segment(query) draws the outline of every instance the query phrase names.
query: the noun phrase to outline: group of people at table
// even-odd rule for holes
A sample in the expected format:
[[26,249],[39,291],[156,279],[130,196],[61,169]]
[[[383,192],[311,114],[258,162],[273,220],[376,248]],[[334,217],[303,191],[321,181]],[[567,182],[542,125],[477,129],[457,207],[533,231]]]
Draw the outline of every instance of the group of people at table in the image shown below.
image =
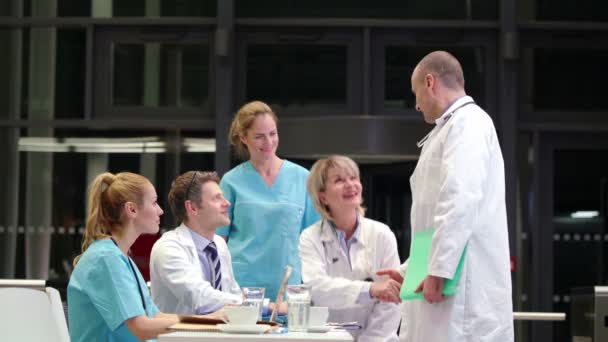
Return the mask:
[[[353,333],[357,341],[513,341],[513,334],[509,258],[504,195],[504,167],[492,119],[464,93],[464,80],[458,60],[447,52],[435,51],[422,59],[410,77],[417,108],[434,128],[421,144],[421,155],[411,181],[413,202],[411,218],[412,231],[435,228],[429,261],[429,274],[419,286],[425,300],[401,302],[399,292],[408,263],[400,264],[395,236],[388,226],[365,216],[358,165],[347,156],[333,155],[316,161],[310,171],[276,155],[279,139],[276,114],[264,102],[254,101],[241,106],[232,122],[228,138],[238,156],[246,160],[220,178],[215,172],[188,171],[173,180],[168,196],[169,209],[181,225],[163,234],[152,248],[150,259],[150,291],[128,251],[140,234],[158,234],[162,210],[153,184],[143,176],[128,172],[99,174],[90,185],[87,220],[81,255],[76,257],[68,288],[68,313],[71,341],[130,341],[154,339],[180,320],[179,315],[194,314],[223,319],[223,306],[242,304],[241,287],[264,287],[268,298],[276,298],[285,264],[294,267],[289,283],[310,285],[313,305],[329,307],[331,322],[357,322],[363,328]],[[466,245],[467,252],[457,295],[445,297],[441,293],[444,279],[451,279]],[[288,311],[284,302],[275,308],[281,313]]]

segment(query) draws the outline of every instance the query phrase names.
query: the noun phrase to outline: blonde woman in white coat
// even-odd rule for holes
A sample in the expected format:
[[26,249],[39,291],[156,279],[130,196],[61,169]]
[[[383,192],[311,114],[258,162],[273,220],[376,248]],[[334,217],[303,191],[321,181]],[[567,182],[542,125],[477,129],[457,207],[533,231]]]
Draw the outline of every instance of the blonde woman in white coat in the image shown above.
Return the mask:
[[331,156],[314,163],[307,182],[307,189],[322,219],[304,231],[300,238],[300,255],[302,263],[302,277],[304,283],[311,286],[313,305],[329,307],[329,322],[358,322],[362,329],[353,333],[355,338],[360,342],[373,341],[398,341],[397,332],[400,319],[399,299],[398,295],[400,286],[396,281],[376,275],[377,270],[385,268],[396,268],[399,264],[396,240],[391,230],[384,224],[365,218],[362,203],[362,188],[356,163],[346,156]]

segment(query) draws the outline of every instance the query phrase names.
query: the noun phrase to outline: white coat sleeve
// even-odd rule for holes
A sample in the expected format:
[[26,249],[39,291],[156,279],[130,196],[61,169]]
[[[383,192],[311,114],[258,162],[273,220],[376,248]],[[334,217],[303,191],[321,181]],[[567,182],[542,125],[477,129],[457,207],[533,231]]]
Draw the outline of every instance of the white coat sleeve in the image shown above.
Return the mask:
[[493,126],[484,125],[479,115],[469,115],[465,112],[456,116],[444,142],[439,175],[439,195],[434,216],[435,231],[433,238],[429,260],[429,274],[449,279],[453,277],[466,244],[473,232],[476,222],[477,211],[481,204],[482,193],[489,166],[489,145],[497,142],[492,140],[493,135],[487,132]]
[[[399,305],[392,303],[381,302],[377,301],[374,305],[368,319],[366,328],[358,338],[358,342],[363,342],[398,341],[397,332],[401,318],[401,313]],[[379,266],[378,269],[389,268],[397,268],[400,262],[398,252],[396,239],[394,235],[390,230],[382,231],[381,237],[377,240],[378,244],[375,249],[376,253],[381,253]]]
[[161,244],[157,244],[153,249],[151,257],[151,265],[156,271],[159,276],[159,280],[165,285],[180,302],[193,308],[192,314],[203,312],[213,312],[219,310],[226,304],[232,304],[239,303],[242,299],[241,297],[233,294],[220,291],[213,288],[210,283],[201,276],[201,272],[195,269],[200,265],[191,262],[188,257],[187,252],[184,248],[175,241],[165,241]]
[[405,262],[397,267],[397,270],[402,277],[406,277],[405,276],[407,269],[409,260],[408,258]]
[[315,233],[317,229],[309,228],[303,231],[300,237],[300,255],[302,266],[302,276],[303,282],[311,287],[312,299],[315,305],[326,306],[333,308],[338,309],[354,305],[357,301],[362,290],[367,285],[365,281],[354,280],[338,277],[333,277],[328,275],[325,260],[323,246],[319,236]]

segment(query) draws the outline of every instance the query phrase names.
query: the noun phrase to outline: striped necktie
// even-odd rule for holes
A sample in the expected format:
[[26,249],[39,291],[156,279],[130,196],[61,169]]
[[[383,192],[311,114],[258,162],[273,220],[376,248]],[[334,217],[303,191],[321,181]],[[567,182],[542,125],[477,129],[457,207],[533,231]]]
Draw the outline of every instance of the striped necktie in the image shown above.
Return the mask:
[[221,267],[216,245],[212,240],[207,246],[205,250],[209,257],[211,263],[211,267],[213,271],[212,277],[214,278],[212,284],[215,289],[221,290]]

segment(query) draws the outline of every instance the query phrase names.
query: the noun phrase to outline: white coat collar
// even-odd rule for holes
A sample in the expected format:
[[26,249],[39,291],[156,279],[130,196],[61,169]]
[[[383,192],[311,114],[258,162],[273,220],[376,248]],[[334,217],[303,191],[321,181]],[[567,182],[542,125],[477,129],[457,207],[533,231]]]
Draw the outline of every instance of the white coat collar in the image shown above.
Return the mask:
[[195,253],[196,255],[196,248],[190,232],[190,228],[188,228],[185,224],[181,223],[176,229],[175,227],[175,231],[182,244],[192,249]]
[[468,102],[474,102],[472,98],[473,97],[467,96],[466,95],[459,98],[450,105],[446,110],[435,122],[437,126],[441,126],[445,124],[452,116],[453,115],[455,110],[464,104]]
[[[326,219],[322,219],[320,224],[321,236],[321,241],[325,242],[338,241],[338,238],[331,224]],[[365,240],[363,232],[362,233],[364,223],[364,219],[360,214],[358,217],[358,226],[355,232],[354,237],[355,235],[359,244],[365,245]]]

